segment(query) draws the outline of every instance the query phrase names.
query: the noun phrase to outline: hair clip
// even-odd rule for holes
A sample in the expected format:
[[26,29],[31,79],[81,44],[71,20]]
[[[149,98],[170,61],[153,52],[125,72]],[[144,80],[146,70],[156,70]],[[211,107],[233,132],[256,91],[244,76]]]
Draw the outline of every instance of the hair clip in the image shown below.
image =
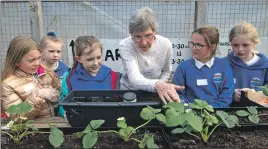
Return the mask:
[[48,31],[47,36],[51,36],[56,37],[56,33],[53,31],[50,32],[49,33]]

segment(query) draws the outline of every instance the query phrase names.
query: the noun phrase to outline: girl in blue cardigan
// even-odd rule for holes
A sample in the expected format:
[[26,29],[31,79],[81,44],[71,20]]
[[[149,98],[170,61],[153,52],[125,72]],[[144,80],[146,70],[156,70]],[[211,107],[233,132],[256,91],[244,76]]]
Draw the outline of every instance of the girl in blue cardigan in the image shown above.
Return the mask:
[[186,103],[195,101],[193,99],[199,99],[207,101],[211,106],[215,108],[219,108],[228,107],[232,101],[232,95],[234,91],[234,85],[232,71],[226,59],[218,58],[214,56],[219,40],[219,35],[218,30],[214,27],[205,26],[198,28],[192,32],[191,40],[189,43],[189,47],[192,48],[192,58],[183,62],[177,68],[173,80],[174,84],[181,86],[185,86],[185,89],[181,91],[178,91],[181,99]]

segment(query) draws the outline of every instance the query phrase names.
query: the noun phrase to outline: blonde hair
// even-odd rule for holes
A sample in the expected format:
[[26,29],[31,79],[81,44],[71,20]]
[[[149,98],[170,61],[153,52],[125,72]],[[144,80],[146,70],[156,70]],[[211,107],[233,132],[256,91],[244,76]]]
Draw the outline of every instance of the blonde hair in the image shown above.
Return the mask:
[[40,48],[42,51],[45,47],[46,49],[46,47],[48,43],[48,41],[58,42],[62,44],[63,44],[62,38],[61,40],[59,37],[58,38],[54,32],[54,35],[49,34],[50,32],[47,34],[49,35],[44,36],[41,41],[40,44]]
[[229,42],[232,42],[232,40],[235,36],[240,35],[244,35],[248,37],[252,42],[256,44],[260,43],[259,36],[258,38],[258,33],[255,27],[251,24],[246,22],[243,22],[237,25],[232,28],[229,34]]
[[[75,44],[75,55],[78,56],[82,56],[83,52],[86,48],[90,47],[91,49],[90,53],[94,50],[96,50],[92,48],[94,44],[97,44],[101,49],[101,53],[102,51],[102,47],[100,41],[94,36],[79,36],[75,41],[74,46]],[[77,62],[75,61],[74,65],[76,65]]]
[[219,32],[217,28],[212,26],[205,26],[198,28],[193,31],[192,34],[198,34],[202,36],[203,36],[204,39],[207,45],[210,47],[215,44],[216,45],[215,50],[211,54],[210,58],[215,55],[217,48],[217,46],[219,42]]
[[40,51],[38,44],[33,40],[29,37],[25,36],[16,36],[10,43],[7,52],[4,69],[3,71],[1,80],[3,81],[5,79],[10,75],[14,73],[17,68],[16,64],[20,62],[24,55],[25,55],[31,51],[34,50],[38,50]]

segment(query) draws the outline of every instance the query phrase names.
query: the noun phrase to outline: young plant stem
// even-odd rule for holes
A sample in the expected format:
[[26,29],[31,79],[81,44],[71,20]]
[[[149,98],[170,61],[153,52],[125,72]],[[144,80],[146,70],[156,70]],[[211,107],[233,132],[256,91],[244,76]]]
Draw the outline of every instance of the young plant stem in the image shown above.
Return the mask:
[[135,138],[129,138],[129,140],[133,140],[137,142],[141,143],[141,141]]
[[267,116],[268,114],[263,114],[265,113],[261,114],[258,114],[258,116]]
[[186,133],[199,139],[200,141],[201,138],[196,135],[193,134],[189,132],[186,132]]
[[5,131],[1,131],[1,133],[3,133],[9,136],[13,139],[15,138],[9,133]]
[[107,130],[109,131],[96,131],[99,133],[115,133],[120,135],[117,131],[111,130]]
[[209,134],[207,138],[208,140],[210,136],[220,124],[224,123],[222,122],[221,122],[217,124],[212,130]]
[[24,135],[28,130],[28,128],[26,129],[25,130],[21,135],[24,136]]
[[[152,119],[149,120],[143,124],[135,128],[135,131],[144,126],[148,124]],[[128,136],[127,138],[129,138],[133,133],[132,131]]]
[[136,130],[148,124],[152,119],[149,120],[143,124],[139,126],[136,128],[134,129]]

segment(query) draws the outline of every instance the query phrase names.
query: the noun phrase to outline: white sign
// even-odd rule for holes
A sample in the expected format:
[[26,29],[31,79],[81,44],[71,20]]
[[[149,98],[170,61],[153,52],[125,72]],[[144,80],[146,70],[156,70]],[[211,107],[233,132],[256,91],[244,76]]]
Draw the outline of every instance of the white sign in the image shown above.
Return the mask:
[[[123,39],[101,39],[100,41],[102,45],[103,49],[103,59],[102,63],[108,66],[114,70],[114,71],[121,72],[122,66],[120,54],[120,52],[118,48],[119,42]],[[172,63],[173,71],[175,71],[178,65],[182,62],[192,57],[191,54],[191,50],[188,46],[189,39],[187,38],[170,38],[171,43],[172,41],[173,54]],[[228,38],[221,38],[218,46],[218,50],[216,52],[216,56],[221,57],[223,57],[227,56],[228,52],[231,51],[231,46],[228,41]],[[259,51],[267,56],[268,55],[268,51],[265,49],[268,49],[268,42],[267,44],[268,38],[266,37],[264,38],[260,38],[262,44],[258,44],[256,48]],[[73,63],[72,58],[73,60],[72,51],[72,47],[68,45],[68,50],[69,66],[72,66]],[[68,44],[71,43],[72,40],[68,40]]]

